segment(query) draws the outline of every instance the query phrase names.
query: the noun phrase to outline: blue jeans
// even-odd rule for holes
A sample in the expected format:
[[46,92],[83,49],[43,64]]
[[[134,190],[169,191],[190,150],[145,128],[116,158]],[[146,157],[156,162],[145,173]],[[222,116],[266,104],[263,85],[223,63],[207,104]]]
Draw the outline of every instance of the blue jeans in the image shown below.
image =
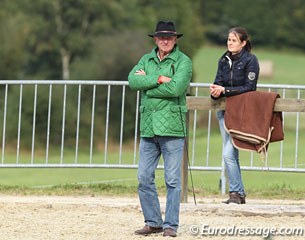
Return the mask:
[[[180,200],[181,186],[181,164],[183,156],[184,142],[184,138],[176,137],[166,137],[156,136],[152,138],[141,138],[140,143],[140,149],[138,169],[138,179],[139,183],[138,188],[138,192],[142,210],[144,215],[145,224],[152,227],[157,227],[170,228],[177,230],[179,223]],[[166,195],[166,201],[165,218],[163,222],[155,181],[155,173],[161,154],[162,154],[164,161],[164,171],[167,194]]]
[[218,121],[223,143],[222,150],[222,156],[225,163],[227,175],[228,175],[229,185],[229,192],[237,192],[244,197],[245,193],[244,188],[242,181],[240,166],[239,161],[239,151],[233,146],[231,137],[229,133],[227,133],[224,127],[224,117],[225,111],[221,110],[216,113],[216,114]]

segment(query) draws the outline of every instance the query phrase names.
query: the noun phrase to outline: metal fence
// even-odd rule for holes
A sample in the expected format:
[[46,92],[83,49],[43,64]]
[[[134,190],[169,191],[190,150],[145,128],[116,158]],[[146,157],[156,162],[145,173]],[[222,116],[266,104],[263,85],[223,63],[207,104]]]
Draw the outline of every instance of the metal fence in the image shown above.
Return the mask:
[[[139,119],[138,111],[140,99],[140,93],[130,91],[127,81],[97,81],[29,80],[20,81],[14,80],[1,80],[0,85],[0,127],[2,131],[1,158],[0,168],[11,167],[71,167],[94,168],[137,168],[139,135],[138,129]],[[277,143],[271,143],[265,161],[261,161],[257,153],[241,152],[240,156],[242,169],[249,170],[258,170],[267,169],[271,171],[305,172],[305,151],[302,147],[305,143],[305,121],[304,112],[288,113],[283,112],[283,119],[285,135],[285,140]],[[221,158],[221,140],[215,115],[213,110],[202,111],[194,110],[189,111],[188,138],[188,147],[189,167],[194,170],[223,171],[223,164]],[[258,90],[278,92],[282,98],[292,98],[299,99],[304,98],[305,86],[264,84],[258,84]],[[199,83],[191,83],[189,93],[194,96],[209,96],[209,84]],[[162,158],[158,168],[163,168]]]
[[[304,132],[305,108],[299,112],[282,112],[283,116],[283,124],[285,135],[284,141],[269,144],[268,154],[263,162],[257,153],[251,152],[240,151],[241,168],[245,170],[262,170],[275,171],[298,172],[305,172],[305,167],[304,150],[300,147],[305,143]],[[221,159],[219,148],[215,149],[211,147],[212,144],[211,139],[215,140],[215,136],[211,137],[215,128],[211,127],[216,122],[212,110],[206,111],[201,111],[195,110],[190,114],[193,114],[193,122],[188,126],[192,127],[190,136],[192,134],[191,164],[193,169],[206,170],[219,170],[224,168],[222,167],[213,167],[211,162],[215,162],[215,157]],[[258,84],[258,91],[266,91],[279,93],[280,97],[286,99],[301,99],[305,92],[305,86],[301,85],[290,85],[268,84]],[[196,165],[198,158],[196,153],[203,145],[196,146],[197,136],[196,132],[203,127],[198,127],[198,122],[200,122],[200,118],[199,114],[206,115],[207,120],[206,131],[206,144],[204,164]],[[192,84],[191,89],[192,89],[191,93],[195,96],[209,96],[208,89],[209,84]]]

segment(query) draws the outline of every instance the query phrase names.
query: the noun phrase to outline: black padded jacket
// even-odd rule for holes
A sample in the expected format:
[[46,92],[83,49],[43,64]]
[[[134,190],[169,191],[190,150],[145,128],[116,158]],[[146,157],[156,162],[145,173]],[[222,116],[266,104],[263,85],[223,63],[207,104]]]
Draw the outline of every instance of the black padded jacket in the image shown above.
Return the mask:
[[214,84],[220,85],[225,87],[225,93],[223,93],[218,97],[226,97],[240,94],[245,92],[252,91],[256,90],[257,81],[259,76],[259,65],[257,57],[246,50],[242,50],[241,52],[236,55],[231,55],[228,51],[222,55],[218,63],[218,68]]

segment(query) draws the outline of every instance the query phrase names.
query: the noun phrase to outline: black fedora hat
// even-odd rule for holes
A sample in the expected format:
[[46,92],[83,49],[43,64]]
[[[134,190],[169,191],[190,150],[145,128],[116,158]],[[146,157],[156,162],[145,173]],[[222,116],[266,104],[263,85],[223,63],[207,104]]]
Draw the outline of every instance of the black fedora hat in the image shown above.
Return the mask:
[[153,37],[162,37],[173,36],[177,36],[177,38],[179,38],[184,35],[176,32],[175,28],[174,23],[170,21],[168,22],[162,21],[160,21],[157,23],[156,30],[153,34],[148,34],[148,36]]

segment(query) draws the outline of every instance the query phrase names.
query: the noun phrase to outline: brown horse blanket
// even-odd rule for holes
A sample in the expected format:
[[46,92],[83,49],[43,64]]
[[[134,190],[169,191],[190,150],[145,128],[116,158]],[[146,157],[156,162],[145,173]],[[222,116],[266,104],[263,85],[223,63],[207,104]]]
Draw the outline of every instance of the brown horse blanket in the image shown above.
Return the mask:
[[276,98],[280,98],[279,93],[256,91],[249,92],[229,97],[226,98],[225,125],[225,129],[232,137],[233,144],[236,148],[245,150],[254,151],[265,154],[267,153],[268,146],[270,142],[280,141],[284,139],[284,134],[282,124],[282,112],[275,112],[273,111]]

